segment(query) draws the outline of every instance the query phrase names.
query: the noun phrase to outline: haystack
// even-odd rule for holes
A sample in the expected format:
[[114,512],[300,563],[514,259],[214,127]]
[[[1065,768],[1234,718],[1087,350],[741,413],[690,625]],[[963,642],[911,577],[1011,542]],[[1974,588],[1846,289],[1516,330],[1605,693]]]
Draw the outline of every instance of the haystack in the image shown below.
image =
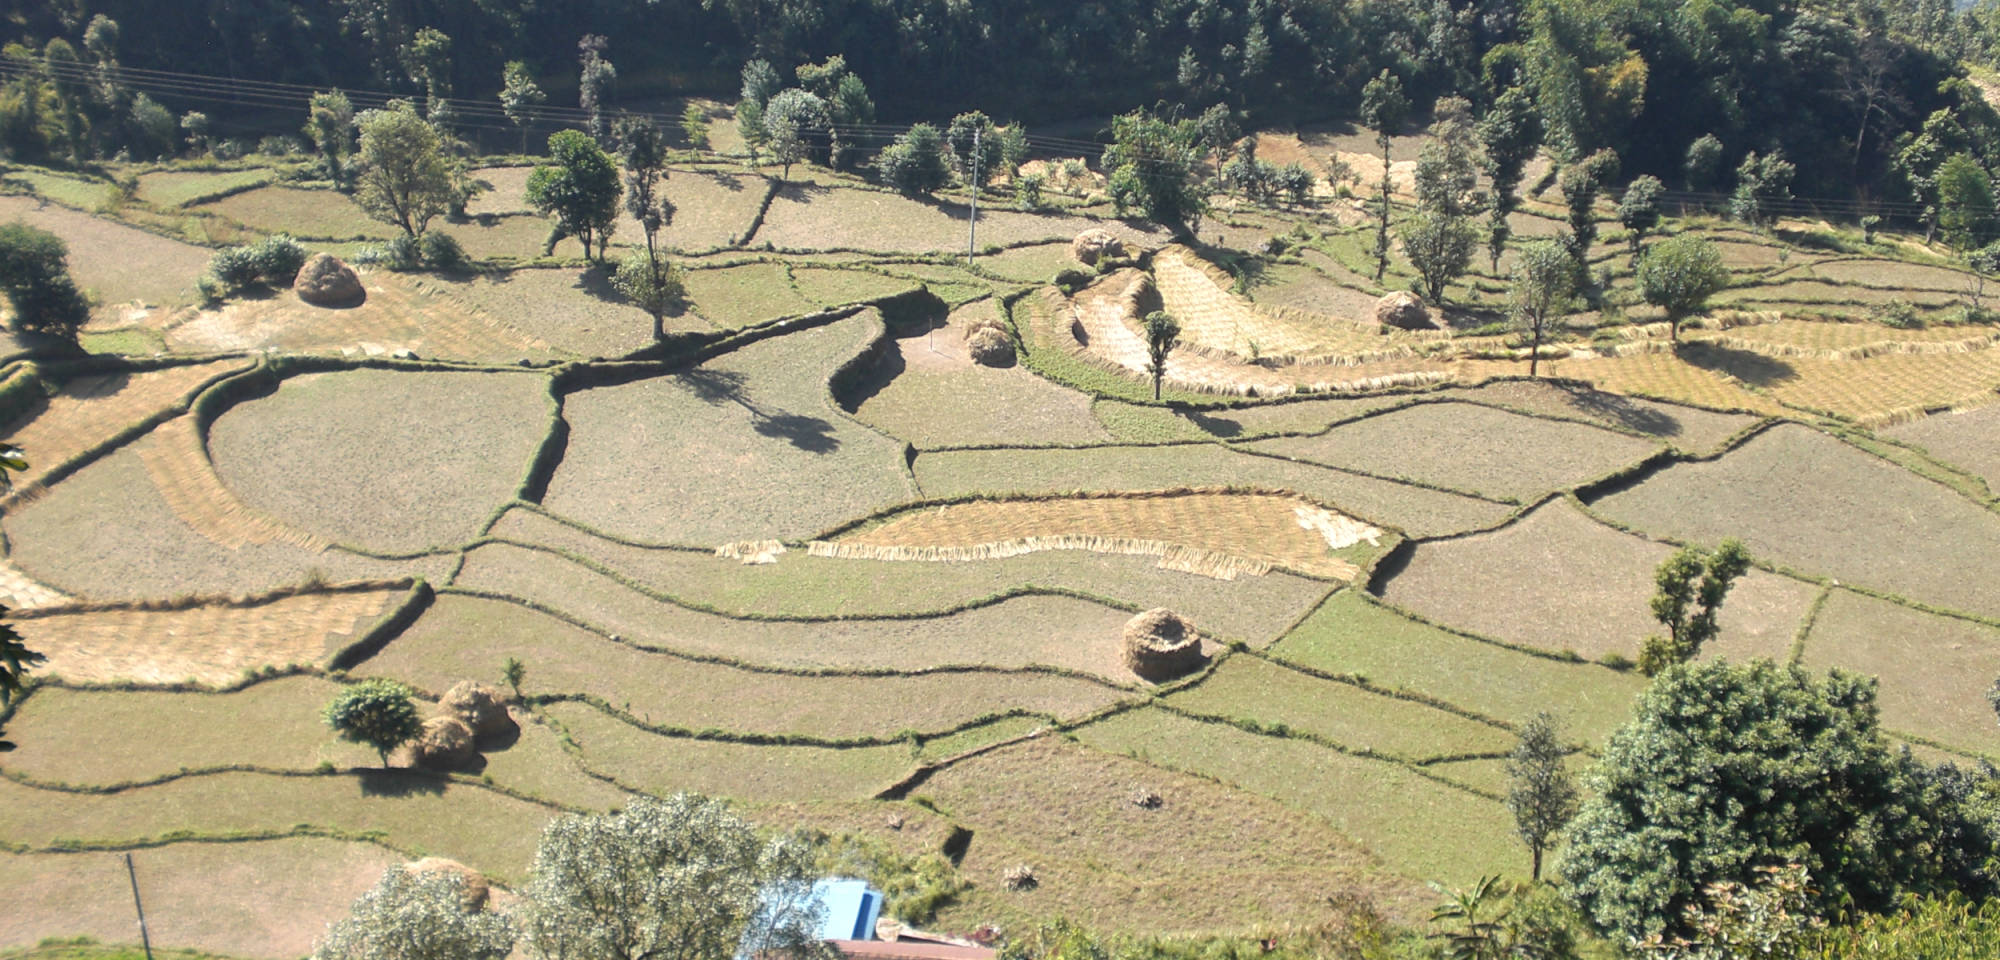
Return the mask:
[[1094,265],[1102,258],[1118,258],[1127,255],[1123,242],[1107,231],[1100,228],[1092,228],[1079,233],[1074,239],[1072,245],[1073,257],[1086,265]]
[[433,874],[458,877],[463,882],[463,905],[466,913],[475,913],[483,909],[489,900],[490,888],[486,879],[479,873],[459,862],[439,857],[427,857],[410,863],[405,866],[406,871],[413,875]]
[[514,726],[506,708],[506,695],[494,685],[476,681],[461,681],[447,690],[439,702],[446,714],[457,718],[471,731],[475,738],[482,739],[508,732]]
[[1422,300],[1414,294],[1406,291],[1395,291],[1379,299],[1375,309],[1375,319],[1384,326],[1414,330],[1439,329],[1438,325]]
[[990,367],[1004,367],[1012,365],[1015,360],[1015,350],[1010,338],[993,326],[981,326],[967,341],[967,353],[974,362]]
[[1144,679],[1156,683],[1166,682],[1197,670],[1206,662],[1196,630],[1188,619],[1166,608],[1155,608],[1137,615],[1126,624],[1123,633],[1125,663],[1132,672]]
[[355,271],[343,261],[330,254],[321,252],[308,259],[296,276],[293,288],[302,301],[319,306],[344,307],[357,305],[366,299],[366,292]]
[[417,765],[434,770],[448,771],[463,768],[475,754],[474,739],[471,728],[455,716],[438,716],[426,720],[419,735],[411,744],[412,758]]

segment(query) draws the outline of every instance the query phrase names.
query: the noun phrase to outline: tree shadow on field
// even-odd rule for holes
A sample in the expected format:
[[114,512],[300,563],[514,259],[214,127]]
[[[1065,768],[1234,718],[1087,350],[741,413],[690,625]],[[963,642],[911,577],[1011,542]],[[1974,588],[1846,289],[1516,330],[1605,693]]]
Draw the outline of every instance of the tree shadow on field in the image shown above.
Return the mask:
[[574,286],[578,290],[600,301],[620,305],[631,305],[632,301],[621,292],[613,281],[613,268],[606,265],[593,265],[581,271]]
[[400,768],[368,768],[355,771],[363,796],[392,798],[418,796],[437,796],[446,792],[448,784],[443,777],[422,771]]
[[1211,435],[1223,438],[1231,438],[1239,436],[1244,432],[1240,421],[1197,412],[1186,413],[1186,418],[1198,428]]
[[743,192],[746,188],[740,175],[718,170],[702,170],[696,172],[701,176],[705,177],[722,187],[733,192]]
[[777,194],[779,198],[807,204],[812,203],[815,197],[833,193],[833,188],[813,182],[796,182],[786,181],[780,187]]
[[1666,412],[1642,406],[1625,397],[1604,393],[1585,387],[1565,385],[1560,388],[1567,394],[1569,403],[1580,412],[1592,418],[1609,421],[1650,436],[1663,437],[1678,436],[1681,432],[1680,421]]
[[831,453],[839,448],[841,442],[833,434],[833,425],[825,419],[777,410],[764,409],[748,398],[745,392],[746,376],[739,372],[702,368],[682,372],[677,379],[705,403],[718,406],[734,402],[750,415],[753,429],[760,435],[784,440],[800,450],[817,454]]
[[1796,378],[1796,370],[1790,364],[1778,359],[1753,352],[1725,347],[1705,342],[1682,343],[1676,353],[1681,359],[1693,366],[1736,377],[1750,385],[1760,387],[1768,386]]

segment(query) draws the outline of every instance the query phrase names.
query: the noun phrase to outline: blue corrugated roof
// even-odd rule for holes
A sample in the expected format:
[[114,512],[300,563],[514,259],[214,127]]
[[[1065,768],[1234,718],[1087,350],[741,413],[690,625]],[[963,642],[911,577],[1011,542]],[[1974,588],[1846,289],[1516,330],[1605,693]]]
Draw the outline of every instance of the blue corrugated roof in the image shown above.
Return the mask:
[[814,883],[813,896],[825,909],[818,937],[822,939],[859,940],[874,940],[874,930],[882,905],[882,894],[869,888],[866,882],[858,879],[830,878]]

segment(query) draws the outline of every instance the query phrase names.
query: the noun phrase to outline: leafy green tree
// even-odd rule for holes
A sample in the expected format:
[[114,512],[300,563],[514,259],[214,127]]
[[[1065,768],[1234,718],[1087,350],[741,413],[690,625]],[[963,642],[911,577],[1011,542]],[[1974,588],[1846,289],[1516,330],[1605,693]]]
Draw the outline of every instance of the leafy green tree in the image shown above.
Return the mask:
[[384,767],[388,766],[388,753],[415,738],[421,731],[421,722],[409,688],[390,680],[375,678],[344,687],[323,710],[323,719],[343,739],[376,749]]
[[1224,185],[1241,193],[1244,198],[1254,203],[1261,203],[1269,199],[1275,187],[1277,169],[1273,164],[1256,158],[1248,151],[1244,151],[1222,167],[1221,178]]
[[625,209],[641,226],[647,244],[642,258],[646,266],[643,277],[631,276],[622,263],[616,280],[622,291],[653,316],[655,341],[664,338],[664,314],[678,298],[668,283],[667,271],[656,242],[661,229],[671,223],[676,208],[660,190],[667,177],[667,150],[663,133],[651,119],[625,117],[618,121],[616,128],[620,157],[625,172],[624,191]]
[[513,921],[507,915],[466,909],[464,877],[440,870],[417,873],[400,864],[389,867],[375,886],[355,901],[348,916],[332,923],[312,955],[312,960],[501,960],[509,954],[519,934]]
[[538,85],[526,61],[515,60],[507,62],[503,71],[503,84],[499,97],[505,117],[521,132],[521,152],[526,154],[528,147],[528,128],[535,118],[537,108],[547,100],[547,95]]
[[877,167],[884,180],[905,194],[930,195],[942,187],[950,180],[951,172],[946,156],[943,137],[934,126],[919,123],[913,126],[882,151],[877,160]]
[[51,146],[44,110],[46,93],[41,71],[26,61],[27,52],[16,43],[5,47],[8,66],[15,68],[11,79],[0,94],[0,147],[4,147],[8,159],[17,162],[40,162],[48,156]]
[[1526,166],[1539,148],[1542,132],[1540,120],[1527,93],[1518,87],[1510,87],[1501,93],[1475,126],[1475,133],[1481,145],[1484,159],[1483,168],[1491,183],[1492,200],[1488,213],[1488,248],[1491,269],[1497,272],[1499,260],[1512,233],[1508,218],[1519,206],[1518,188]]
[[1400,78],[1385,70],[1365,85],[1362,97],[1360,119],[1363,125],[1376,132],[1382,167],[1375,250],[1377,263],[1374,279],[1379,285],[1386,270],[1390,248],[1389,231],[1392,188],[1390,173],[1390,149],[1392,133],[1402,126],[1409,107]]
[[451,58],[453,45],[450,37],[434,27],[426,26],[416,31],[400,52],[405,71],[412,82],[424,90],[424,115],[435,119],[444,98],[451,96],[453,87]]
[[1680,234],[1656,244],[1638,260],[1637,285],[1642,296],[1647,302],[1664,310],[1670,326],[1670,338],[1677,343],[1679,329],[1686,318],[1705,309],[1708,299],[1727,285],[1728,275],[1723,264],[1719,247],[1705,238],[1692,234]]
[[1758,660],[1745,665],[1710,661],[1670,665],[1639,698],[1632,719],[1612,735],[1593,773],[1561,863],[1566,892],[1596,927],[1619,941],[1692,936],[1687,912],[1714,883],[1753,883],[1761,868],[1800,863],[1815,880],[1810,910],[1825,915],[1837,910],[1882,911],[1903,895],[1958,891],[1977,898],[1992,894],[1993,878],[1976,867],[1996,853],[1991,811],[1979,808],[1968,776],[1950,766],[1931,771],[1905,753],[1892,752],[1878,726],[1874,680],[1834,671],[1820,680],[1795,667]]
[[1509,781],[1506,803],[1515,820],[1517,832],[1531,853],[1531,880],[1539,882],[1545,853],[1575,816],[1579,794],[1564,762],[1569,752],[1561,742],[1559,725],[1552,715],[1543,711],[1523,724],[1518,732],[1519,741],[1506,763]]
[[633,797],[620,812],[592,815],[566,814],[545,828],[523,895],[523,924],[531,954],[541,960],[647,960],[651,958],[718,958],[759,951],[822,958],[830,951],[816,939],[818,905],[809,896],[815,877],[810,846],[791,838],[763,839],[720,800],[683,793],[663,799]]
[[1605,183],[1617,174],[1618,157],[1607,150],[1600,150],[1566,167],[1558,179],[1558,186],[1565,200],[1569,230],[1565,240],[1579,278],[1587,276],[1589,252],[1595,241],[1597,230],[1595,207],[1600,192]]
[[1148,351],[1147,371],[1152,378],[1156,402],[1161,398],[1161,388],[1169,354],[1181,331],[1178,321],[1165,311],[1153,311],[1144,318],[1144,330]]
[[1641,175],[1629,184],[1618,205],[1617,214],[1621,224],[1627,230],[1633,266],[1636,270],[1640,253],[1645,237],[1657,227],[1661,219],[1661,197],[1665,187],[1659,179],[1650,175]]
[[642,251],[635,251],[621,260],[613,276],[613,283],[620,293],[654,318],[654,339],[664,339],[664,315],[678,309],[686,300],[685,280],[678,268]]
[[54,126],[55,139],[59,139],[65,152],[73,162],[88,158],[91,151],[89,118],[85,112],[89,98],[83,66],[74,47],[65,39],[56,36],[43,47],[43,66],[55,99]]
[[1721,172],[1724,148],[1722,142],[1711,132],[1693,141],[1687,150],[1683,164],[1687,185],[1690,190],[1705,191],[1714,189],[1718,184],[1718,178]]
[[1945,243],[1961,253],[1978,248],[1992,237],[1995,218],[1995,203],[1992,182],[1985,169],[1968,153],[1952,154],[1941,166],[1936,177],[1940,234]]
[[1475,156],[1476,148],[1469,102],[1457,97],[1439,98],[1433,111],[1435,118],[1428,131],[1428,136],[1419,154],[1414,175],[1414,186],[1418,207],[1454,218],[1462,217],[1467,213],[1476,181]]
[[1474,230],[1465,218],[1437,211],[1423,210],[1403,223],[1401,230],[1404,252],[1420,279],[1425,300],[1441,305],[1447,285],[1466,271],[1470,265],[1476,241]]
[[0,226],[0,290],[12,305],[14,328],[48,335],[75,344],[79,330],[89,319],[89,305],[68,272],[66,244],[54,234],[18,221]]
[[339,186],[345,181],[344,159],[351,154],[356,132],[355,113],[348,97],[340,90],[314,94],[310,101],[308,118],[302,132],[320,155],[326,178]]
[[587,114],[587,129],[591,136],[600,141],[607,138],[609,127],[604,115],[604,107],[609,98],[611,87],[616,78],[616,70],[603,53],[608,47],[608,39],[602,35],[586,34],[577,44],[580,65],[579,82],[579,105]]
[[192,150],[199,154],[207,154],[210,149],[211,122],[207,114],[196,111],[189,111],[182,116],[180,123],[181,128],[186,134],[187,143]]
[[384,109],[365,111],[356,118],[360,133],[355,202],[373,219],[401,228],[408,237],[420,239],[431,220],[449,210],[455,190],[451,166],[443,152],[443,142],[433,125],[419,116],[407,101],[393,101]]
[[1719,633],[1719,612],[1736,579],[1749,570],[1750,560],[1746,549],[1738,540],[1725,540],[1712,555],[1693,547],[1686,547],[1666,559],[1656,571],[1656,593],[1649,603],[1652,614],[1668,631],[1666,638],[1649,637],[1641,648],[1640,669],[1651,677],[1670,664],[1690,661],[1699,653],[1701,647]]
[[1791,198],[1791,186],[1797,168],[1784,157],[1781,149],[1762,156],[1752,151],[1737,168],[1737,186],[1731,200],[1731,213],[1734,218],[1760,229],[1768,227],[1776,220],[1778,205]]
[[1655,934],[1638,944],[1645,953],[1668,960],[1761,960],[1772,957],[1805,957],[1816,932],[1827,925],[1810,901],[1810,879],[1804,867],[1796,863],[1758,868],[1759,877],[1751,884],[1725,880],[1708,885],[1702,892],[1702,902],[1687,907],[1684,925],[1694,933],[1670,938]]
[[1559,240],[1545,239],[1530,242],[1521,247],[1510,285],[1510,311],[1516,326],[1532,337],[1530,376],[1537,376],[1540,346],[1565,316],[1576,289],[1576,268],[1570,253]]
[[128,145],[135,155],[147,159],[170,156],[177,152],[179,124],[173,113],[144,93],[139,93],[133,98],[128,123]]
[[1297,206],[1303,206],[1311,200],[1317,181],[1316,176],[1301,163],[1293,162],[1276,167],[1272,179],[1274,190],[1282,192],[1291,203]]
[[980,187],[1001,168],[1004,147],[997,127],[983,112],[971,111],[954,117],[944,136],[956,161],[956,174],[970,186],[975,176],[975,162]]
[[562,237],[576,237],[583,245],[586,257],[592,256],[595,242],[595,257],[601,263],[615,225],[622,189],[616,164],[591,136],[579,131],[567,130],[554,133],[548,140],[550,163],[537,166],[529,175],[524,196],[536,212],[556,217],[556,226],[548,245],[550,252]]
[[754,59],[745,63],[740,72],[741,87],[739,97],[739,102],[752,102],[760,109],[783,88],[783,81],[774,67],[766,60]]
[[761,122],[765,143],[774,161],[782,166],[781,179],[788,180],[790,167],[806,158],[810,139],[824,134],[829,120],[825,104],[820,98],[804,90],[790,88],[774,94],[764,109]]
[[738,129],[746,148],[750,165],[754,167],[758,165],[760,155],[767,144],[768,138],[764,124],[764,105],[754,100],[745,99],[738,102],[735,109]]
[[708,114],[706,110],[698,104],[690,102],[684,108],[680,122],[682,133],[691,148],[698,151],[707,151],[710,147]]
[[1123,196],[1138,204],[1150,220],[1181,232],[1193,233],[1207,204],[1195,182],[1195,170],[1204,157],[1198,124],[1192,120],[1172,121],[1142,109],[1116,117],[1112,123],[1113,144],[1103,152],[1102,167],[1122,191],[1114,189],[1114,196]]

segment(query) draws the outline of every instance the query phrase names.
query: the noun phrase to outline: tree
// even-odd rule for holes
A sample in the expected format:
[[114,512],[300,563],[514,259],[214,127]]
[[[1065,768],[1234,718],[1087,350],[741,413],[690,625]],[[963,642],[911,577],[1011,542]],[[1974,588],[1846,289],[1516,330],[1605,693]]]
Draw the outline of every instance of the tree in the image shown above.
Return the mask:
[[539,214],[556,216],[557,224],[548,246],[550,251],[562,237],[577,237],[583,245],[586,257],[592,256],[594,240],[597,244],[595,258],[601,262],[615,224],[622,190],[616,165],[594,139],[581,131],[565,130],[552,134],[547,143],[551,162],[536,167],[528,178],[524,197]]
[[524,61],[517,60],[506,63],[503,72],[503,86],[499,96],[505,117],[521,131],[521,152],[526,153],[528,146],[528,128],[535,118],[536,108],[547,100],[547,96],[536,82],[530,69]]
[[351,153],[355,134],[355,114],[350,101],[342,91],[314,93],[310,101],[308,119],[302,131],[320,155],[326,178],[339,187],[344,181],[344,158]]
[[[45,334],[75,344],[79,329],[89,320],[89,305],[67,271],[67,245],[54,234],[18,221],[0,226],[0,290],[12,305],[15,329]],[[4,454],[0,454],[0,465],[5,465]]]
[[1759,660],[1743,665],[1717,661],[1677,664],[1664,670],[1638,699],[1632,719],[1612,735],[1593,773],[1560,865],[1567,893],[1596,927],[1619,941],[1691,935],[1686,912],[1712,883],[1752,883],[1761,868],[1799,863],[1816,879],[1812,910],[1884,911],[1903,895],[1958,891],[1973,897],[1991,896],[1993,877],[1973,866],[1996,853],[1992,819],[1968,801],[1971,777],[1949,766],[1932,770],[1906,754],[1891,751],[1878,727],[1875,681],[1835,671],[1819,679],[1798,668]]
[[375,886],[355,901],[348,916],[332,923],[312,955],[312,960],[501,960],[509,954],[519,933],[510,917],[487,911],[466,909],[465,878],[449,871],[415,872],[400,864],[390,866]]
[[1577,813],[1578,794],[1575,784],[1565,765],[1568,751],[1560,741],[1560,731],[1556,720],[1549,713],[1541,712],[1520,727],[1518,744],[1507,760],[1509,784],[1506,803],[1515,820],[1518,834],[1531,852],[1531,880],[1539,882],[1545,852]]
[[1696,191],[1712,190],[1717,184],[1717,179],[1720,173],[1724,147],[1720,140],[1712,134],[1705,134],[1691,143],[1687,151],[1683,165],[1688,189]]
[[[28,668],[45,661],[45,656],[26,647],[24,641],[10,623],[5,622],[6,607],[0,604],[0,709],[7,707],[24,689],[26,672]],[[11,474],[27,470],[29,466],[21,449],[9,443],[0,445],[0,489],[10,490],[14,487]]]
[[1474,160],[1475,144],[1470,116],[1470,105],[1461,97],[1445,97],[1438,100],[1433,112],[1435,117],[1419,155],[1414,174],[1414,186],[1418,207],[1456,218],[1466,214],[1477,177]]
[[455,188],[451,167],[444,155],[442,141],[433,125],[419,116],[407,101],[393,101],[384,109],[364,111],[357,119],[360,135],[355,201],[371,218],[401,228],[407,237],[420,238],[431,220],[449,209]]
[[1537,376],[1540,346],[1566,313],[1576,288],[1576,271],[1574,262],[1562,243],[1556,240],[1537,240],[1522,246],[1511,282],[1511,311],[1516,325],[1532,336],[1530,376]]
[[187,135],[187,142],[190,148],[199,154],[209,153],[210,145],[211,121],[207,114],[197,111],[189,111],[182,116],[180,125]]
[[683,793],[664,799],[636,796],[620,812],[593,815],[567,814],[551,822],[544,832],[523,893],[523,927],[532,954],[541,960],[644,960],[675,957],[700,960],[771,951],[823,956],[826,949],[816,940],[817,906],[809,896],[815,878],[810,847],[792,838],[761,839],[752,826],[730,813],[724,801]]
[[706,151],[710,148],[708,115],[706,110],[698,104],[691,102],[684,107],[680,122],[682,132],[691,148],[698,151]]
[[1938,221],[1941,237],[1947,245],[1962,253],[1981,247],[1992,236],[1995,217],[1995,201],[1991,180],[1984,168],[1968,153],[1960,152],[1952,155],[1941,165],[1936,176]]
[[682,306],[686,297],[685,280],[677,268],[642,251],[635,251],[620,261],[613,277],[613,283],[620,293],[654,318],[654,339],[664,339],[664,316]]
[[610,132],[604,116],[603,108],[616,77],[616,69],[603,55],[608,46],[608,39],[601,35],[587,34],[578,41],[580,69],[579,80],[579,105],[587,113],[587,130],[594,139],[603,140]]
[[1408,106],[1400,79],[1386,69],[1364,86],[1360,118],[1363,125],[1376,131],[1382,167],[1375,252],[1378,265],[1373,279],[1379,284],[1386,270],[1390,246],[1389,229],[1392,184],[1390,176],[1390,149],[1392,132],[1402,126]]
[[1796,171],[1795,165],[1784,159],[1781,149],[1760,157],[1755,151],[1747,155],[1736,171],[1738,184],[1731,198],[1731,213],[1734,218],[1760,229],[1767,227],[1776,219],[1778,205],[1791,197],[1790,187]]
[[405,70],[412,82],[423,89],[424,95],[424,115],[434,121],[443,107],[443,100],[452,94],[451,64],[452,42],[450,37],[434,27],[427,26],[417,30],[400,52]]
[[1713,242],[1693,234],[1681,234],[1655,244],[1638,262],[1636,279],[1639,291],[1646,302],[1663,309],[1670,327],[1670,340],[1678,342],[1678,329],[1687,317],[1703,310],[1709,298],[1727,285],[1728,275],[1722,261],[1720,250]]
[[1475,133],[1483,149],[1484,171],[1491,182],[1492,201],[1488,214],[1488,247],[1491,269],[1497,272],[1499,259],[1511,235],[1508,218],[1519,206],[1518,188],[1526,165],[1538,150],[1542,134],[1541,122],[1527,93],[1518,87],[1510,87],[1499,95],[1475,127]]
[[1205,156],[1201,146],[1201,131],[1195,120],[1171,120],[1140,109],[1114,118],[1112,124],[1113,144],[1104,151],[1101,167],[1120,189],[1114,189],[1114,198],[1138,203],[1148,219],[1181,232],[1194,233],[1207,203],[1195,184],[1195,170]]
[[745,63],[740,72],[741,87],[739,97],[739,102],[752,102],[761,108],[782,89],[783,83],[779,74],[769,62],[761,59],[754,59]]
[[928,195],[943,187],[950,180],[951,172],[945,154],[944,139],[933,125],[918,123],[897,138],[877,159],[877,168],[887,182],[903,193]]
[[1442,304],[1446,286],[1465,272],[1470,265],[1476,240],[1473,229],[1465,218],[1425,209],[1403,223],[1401,229],[1404,251],[1420,278],[1425,299],[1434,304]]
[[1664,187],[1659,179],[1650,175],[1643,175],[1634,179],[1628,186],[1618,205],[1617,214],[1621,224],[1627,230],[1633,265],[1636,269],[1641,248],[1646,236],[1658,226],[1661,218],[1661,197]]
[[820,98],[804,90],[790,88],[774,94],[764,108],[761,124],[767,146],[774,160],[782,165],[781,179],[788,180],[790,166],[805,159],[809,138],[822,133],[829,122],[825,104]]
[[1595,208],[1599,193],[1605,183],[1617,174],[1618,157],[1607,150],[1600,150],[1566,167],[1558,179],[1558,185],[1567,205],[1569,232],[1565,241],[1580,279],[1587,276],[1589,251],[1595,240],[1597,229]]
[[646,266],[643,278],[630,277],[622,264],[618,276],[619,288],[653,316],[655,341],[664,338],[663,313],[679,298],[668,290],[666,269],[658,252],[656,240],[658,232],[672,221],[675,207],[659,190],[667,175],[667,154],[664,136],[657,125],[649,119],[626,117],[619,121],[616,128],[621,161],[625,171],[625,209],[641,226],[647,244],[643,258]]
[[421,732],[421,723],[409,689],[394,681],[377,678],[362,681],[343,688],[323,710],[323,719],[343,739],[376,749],[384,767],[388,766],[388,753],[414,738]]
[[[944,135],[956,162],[958,174],[963,181],[977,189],[1001,167],[1003,146],[997,126],[982,112],[972,111],[955,116]],[[973,183],[976,174],[981,183]]]
[[1156,402],[1161,398],[1161,387],[1169,354],[1181,331],[1176,319],[1164,311],[1153,311],[1145,317],[1144,330],[1148,351],[1147,371],[1152,378]]
[[1650,602],[1651,613],[1668,631],[1667,638],[1649,637],[1642,647],[1639,668],[1649,676],[1656,675],[1668,665],[1693,660],[1703,645],[1719,633],[1718,613],[1735,580],[1748,570],[1750,561],[1746,549],[1738,540],[1725,540],[1712,555],[1688,546],[1666,559],[1656,571],[1656,593]]

